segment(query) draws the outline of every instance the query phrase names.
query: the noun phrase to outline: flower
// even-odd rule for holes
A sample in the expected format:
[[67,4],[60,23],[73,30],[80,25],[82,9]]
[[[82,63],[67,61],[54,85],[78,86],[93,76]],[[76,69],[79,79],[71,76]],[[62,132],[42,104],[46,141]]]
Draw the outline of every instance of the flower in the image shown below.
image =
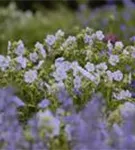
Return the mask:
[[37,78],[37,71],[35,70],[28,70],[30,71],[26,71],[24,75],[24,81],[27,83],[33,83]]
[[117,41],[116,43],[115,41],[115,48],[116,50],[120,50],[123,49],[124,46],[122,42],[121,41]]
[[50,101],[47,99],[43,99],[38,105],[39,108],[45,108],[49,106],[50,105]]
[[66,40],[62,45],[64,48],[74,44],[75,42],[76,44],[76,37],[74,36],[69,36]]
[[123,78],[123,74],[120,70],[116,70],[118,71],[113,72],[113,79],[116,81],[121,81]]
[[110,50],[112,50],[113,49],[113,45],[110,41],[110,39],[107,44],[107,48]]
[[65,33],[60,29],[56,32],[55,36],[57,40],[58,39],[64,36]]
[[46,40],[45,38],[45,42],[46,42],[48,46],[50,46],[54,45],[55,41],[56,41],[56,37],[53,35],[47,35]]
[[108,62],[113,66],[115,66],[119,61],[119,56],[117,55],[110,55]]
[[35,45],[36,48],[39,49],[40,52],[43,58],[47,57],[46,56],[46,52],[43,46],[40,42],[37,42]]
[[27,65],[28,60],[24,57],[23,56],[19,56],[15,58],[16,62],[18,62],[21,67],[21,68],[25,69]]
[[116,98],[117,100],[128,99],[126,98],[131,98],[132,94],[128,91],[130,90],[121,90],[120,93],[116,94],[117,93],[113,93],[114,98]]
[[105,36],[104,36],[103,32],[99,30],[100,31],[96,31],[96,35],[97,39],[101,41],[102,40],[103,40]]
[[95,67],[93,63],[87,62],[87,65],[86,63],[85,68],[88,70],[86,71],[93,72],[95,69]]
[[93,44],[93,42],[92,37],[86,34],[85,34],[84,38],[84,42],[87,44],[91,44],[89,45]]
[[5,71],[9,66],[11,60],[9,56],[6,57],[2,55],[0,55],[0,67],[2,71]]
[[17,56],[23,55],[25,51],[25,47],[24,46],[23,41],[19,40],[17,47],[15,50],[15,54],[19,55]]
[[38,59],[38,54],[35,52],[31,53],[30,52],[29,58],[30,56],[30,60],[33,62],[36,62]]
[[[51,112],[51,111],[47,109],[48,110],[43,111],[43,112],[41,111],[37,113],[38,121],[38,126],[44,129],[45,131],[46,129],[46,134],[49,134],[47,135],[51,137],[58,136],[60,132],[60,123],[59,119],[55,118]],[[51,130],[51,132],[48,131],[47,128],[50,128]]]

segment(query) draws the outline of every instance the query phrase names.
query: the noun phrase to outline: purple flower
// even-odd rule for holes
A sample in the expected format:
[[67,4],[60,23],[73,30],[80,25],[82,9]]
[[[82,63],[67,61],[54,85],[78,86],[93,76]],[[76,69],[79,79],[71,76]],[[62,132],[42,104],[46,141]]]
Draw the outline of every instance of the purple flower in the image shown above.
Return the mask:
[[47,99],[43,99],[38,105],[39,108],[45,108],[49,106],[50,105],[50,101]]

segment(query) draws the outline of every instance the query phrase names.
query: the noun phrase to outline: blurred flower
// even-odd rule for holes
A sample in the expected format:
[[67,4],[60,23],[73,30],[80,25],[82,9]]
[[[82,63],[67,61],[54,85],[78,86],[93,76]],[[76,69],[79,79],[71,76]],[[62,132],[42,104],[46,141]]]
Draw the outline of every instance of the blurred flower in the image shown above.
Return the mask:
[[119,56],[117,55],[110,55],[108,62],[113,66],[115,66],[119,61]]
[[21,65],[21,68],[25,69],[27,65],[28,60],[26,60],[28,59],[22,56],[19,56],[15,58],[16,62],[19,63],[20,67]]
[[9,56],[6,57],[2,55],[0,55],[0,69],[3,71],[5,71],[9,66],[11,59]]
[[87,65],[86,63],[85,68],[88,70],[86,71],[93,72],[95,69],[95,67],[93,63],[87,62]]
[[105,36],[104,36],[103,32],[99,30],[100,31],[96,31],[96,36],[98,40],[103,40]]
[[45,38],[45,43],[46,41],[47,45],[51,46],[55,43],[56,39],[57,38],[53,35],[47,35],[46,40]]
[[31,53],[30,52],[29,58],[30,56],[30,60],[33,62],[36,62],[38,59],[38,54],[35,52]]
[[18,44],[16,49],[15,50],[15,54],[17,54],[19,56],[23,55],[25,51],[25,47],[24,46],[23,41],[20,40],[17,44]]
[[124,46],[122,42],[121,41],[117,41],[116,43],[115,41],[115,48],[116,50],[120,50],[123,49]]
[[50,105],[50,101],[47,99],[43,99],[38,105],[39,108],[45,108],[49,106]]
[[113,79],[116,81],[121,81],[123,78],[123,74],[120,70],[116,70],[118,71],[113,72]]
[[44,59],[46,56],[46,52],[43,46],[40,42],[37,42],[35,45],[35,46],[40,52]]
[[24,75],[24,80],[26,83],[30,83],[34,82],[37,78],[37,71],[35,70],[28,70],[30,71],[26,71]]

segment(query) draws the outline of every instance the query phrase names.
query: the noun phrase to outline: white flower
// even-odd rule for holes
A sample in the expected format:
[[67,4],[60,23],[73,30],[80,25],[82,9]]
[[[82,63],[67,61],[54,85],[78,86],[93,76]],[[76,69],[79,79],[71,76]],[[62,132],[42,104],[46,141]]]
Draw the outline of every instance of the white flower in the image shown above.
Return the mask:
[[36,62],[38,59],[38,54],[35,52],[31,53],[30,52],[29,58],[30,56],[30,60],[33,62]]
[[124,56],[125,55],[129,55],[129,53],[125,48],[123,51]]
[[128,91],[130,90],[121,90],[120,93],[116,94],[117,93],[113,93],[114,98],[116,98],[117,100],[128,99],[126,98],[131,98],[132,94]]
[[51,46],[55,43],[56,39],[57,38],[53,35],[47,35],[46,39],[45,40],[46,43],[50,46]]
[[123,74],[120,70],[116,70],[118,71],[113,72],[113,79],[116,81],[121,81],[123,78]]
[[96,36],[98,40],[103,40],[105,36],[104,36],[103,32],[99,30],[100,31],[96,31]]
[[88,70],[86,71],[93,72],[95,69],[95,67],[93,63],[87,62],[87,65],[86,63],[85,68]]
[[30,83],[34,82],[37,78],[37,71],[35,70],[28,70],[30,71],[26,71],[24,75],[24,79],[26,83]]
[[[42,112],[43,111],[41,111],[37,113],[38,121],[39,119],[38,124],[38,126],[45,129],[43,130],[46,130],[47,136],[54,137],[54,136],[58,136],[60,132],[60,120],[53,116],[53,114],[48,109]],[[50,130],[51,128],[51,132]]]
[[119,58],[118,55],[111,55],[109,58],[108,62],[113,66],[114,66],[119,62]]
[[113,46],[111,42],[109,41],[108,40],[107,46],[109,50],[112,50],[113,48]]
[[55,36],[57,40],[58,39],[64,36],[65,33],[61,30],[60,29],[56,32]]
[[117,41],[116,43],[115,41],[115,48],[116,50],[120,50],[123,49],[124,46],[122,42],[121,41]]
[[20,40],[18,43],[17,48],[15,50],[15,54],[17,54],[19,56],[24,54],[25,50],[24,44],[23,41]]
[[6,71],[4,70],[7,69],[9,66],[11,60],[9,56],[5,57],[2,55],[0,55],[0,67],[2,71]]
[[39,42],[38,41],[35,45],[36,48],[39,49],[40,52],[44,59],[46,56],[46,52],[43,45]]
[[15,58],[16,62],[18,62],[21,67],[22,68],[26,68],[28,60],[24,57],[22,56],[17,56],[19,57]]

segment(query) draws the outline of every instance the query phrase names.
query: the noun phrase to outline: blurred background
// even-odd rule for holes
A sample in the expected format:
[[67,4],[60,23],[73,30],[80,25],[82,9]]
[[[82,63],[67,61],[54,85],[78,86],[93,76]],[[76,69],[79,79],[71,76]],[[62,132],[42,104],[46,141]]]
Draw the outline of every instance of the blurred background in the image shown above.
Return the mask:
[[134,40],[135,30],[135,0],[4,0],[0,2],[0,53],[6,53],[7,46],[8,40],[13,41],[17,40],[22,39],[28,47],[32,47],[38,41],[42,42],[47,34],[52,34],[59,29],[61,29],[65,31],[67,35],[71,34],[73,35],[80,31],[83,28],[87,26],[96,30],[103,30],[105,34],[113,34],[117,36],[121,40],[128,44]]

